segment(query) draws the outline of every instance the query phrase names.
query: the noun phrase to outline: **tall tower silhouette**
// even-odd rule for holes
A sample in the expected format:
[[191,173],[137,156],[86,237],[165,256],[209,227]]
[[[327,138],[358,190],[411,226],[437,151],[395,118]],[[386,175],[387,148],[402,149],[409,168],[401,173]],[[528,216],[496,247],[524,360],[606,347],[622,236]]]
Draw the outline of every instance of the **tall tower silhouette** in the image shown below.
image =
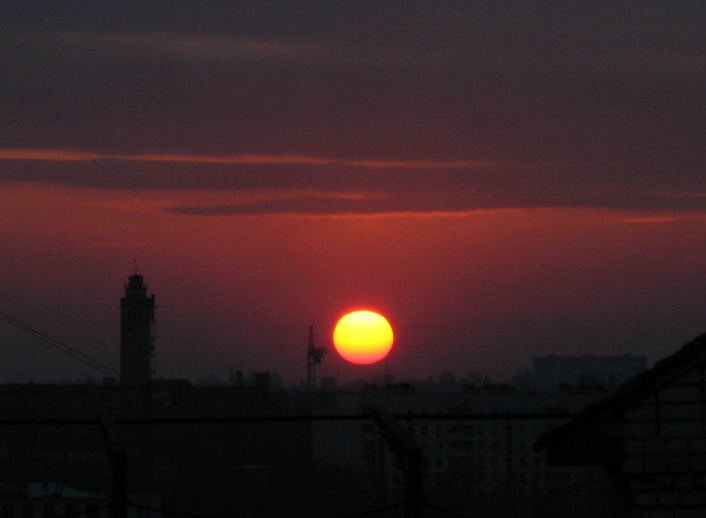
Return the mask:
[[141,275],[135,273],[129,277],[128,283],[124,286],[126,295],[121,299],[121,346],[120,350],[121,362],[120,377],[121,385],[137,387],[149,381],[153,373],[154,340],[153,331],[155,300],[155,295],[147,296],[147,287],[144,283]]

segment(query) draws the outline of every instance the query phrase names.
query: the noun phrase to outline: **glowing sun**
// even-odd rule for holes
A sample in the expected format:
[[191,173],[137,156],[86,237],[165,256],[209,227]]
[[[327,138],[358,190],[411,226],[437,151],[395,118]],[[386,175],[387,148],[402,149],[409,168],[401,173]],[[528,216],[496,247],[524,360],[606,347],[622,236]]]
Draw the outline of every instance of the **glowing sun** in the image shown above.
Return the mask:
[[392,328],[384,316],[369,310],[361,310],[348,313],[339,319],[334,330],[333,337],[334,346],[339,354],[347,361],[357,364],[370,364],[380,361],[388,355],[393,345],[394,337]]

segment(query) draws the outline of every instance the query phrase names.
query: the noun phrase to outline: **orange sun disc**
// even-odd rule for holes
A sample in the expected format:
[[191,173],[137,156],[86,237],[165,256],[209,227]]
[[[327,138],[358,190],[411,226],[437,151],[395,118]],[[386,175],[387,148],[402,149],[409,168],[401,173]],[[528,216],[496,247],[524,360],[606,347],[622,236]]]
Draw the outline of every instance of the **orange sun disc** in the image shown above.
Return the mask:
[[388,355],[393,345],[394,337],[392,328],[384,316],[369,310],[361,310],[348,313],[339,319],[334,330],[333,337],[334,346],[341,357],[352,363],[359,364],[370,364],[380,361]]

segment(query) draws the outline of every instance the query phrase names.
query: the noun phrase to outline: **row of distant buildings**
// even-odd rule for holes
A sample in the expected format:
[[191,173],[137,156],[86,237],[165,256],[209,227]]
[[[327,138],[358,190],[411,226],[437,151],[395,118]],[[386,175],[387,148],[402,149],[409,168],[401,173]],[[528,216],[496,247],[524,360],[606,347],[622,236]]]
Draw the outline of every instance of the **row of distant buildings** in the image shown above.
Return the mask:
[[[628,354],[612,356],[606,356],[587,354],[580,356],[567,356],[551,354],[533,357],[532,369],[520,369],[506,385],[519,390],[546,392],[561,390],[590,389],[613,389],[647,369],[647,357]],[[405,380],[402,384],[419,391],[432,392],[439,391],[446,392],[495,385],[484,373],[471,372],[463,376],[457,376],[454,372],[444,371],[437,376],[419,380]],[[317,389],[321,391],[332,391],[360,389],[368,385],[384,386],[392,384],[394,378],[389,373],[367,382],[360,381],[341,386],[334,376],[321,376],[318,380]]]

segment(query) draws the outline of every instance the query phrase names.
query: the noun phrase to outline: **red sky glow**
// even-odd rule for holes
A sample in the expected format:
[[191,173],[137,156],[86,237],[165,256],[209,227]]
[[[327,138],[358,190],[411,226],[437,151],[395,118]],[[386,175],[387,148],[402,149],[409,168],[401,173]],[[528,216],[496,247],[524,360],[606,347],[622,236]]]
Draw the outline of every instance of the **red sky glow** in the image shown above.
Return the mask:
[[[351,2],[334,11],[317,4],[255,2],[238,8],[224,1],[196,13],[180,0],[146,5],[140,14],[115,3],[98,17],[91,8],[9,1],[4,7],[3,62],[0,132],[0,266],[5,276],[0,309],[110,364],[118,365],[118,308],[122,287],[135,262],[157,300],[157,370],[160,377],[224,376],[228,368],[277,371],[290,383],[303,380],[308,326],[313,323],[318,343],[331,348],[329,331],[340,313],[351,307],[376,307],[395,322],[396,341],[388,366],[398,379],[433,375],[445,370],[485,372],[505,378],[540,354],[644,354],[654,361],[706,329],[704,266],[706,250],[706,50],[704,2],[626,2],[590,2],[570,10],[561,6],[499,7],[496,2],[375,4]],[[76,379],[94,375],[11,329],[0,329],[7,355],[0,368],[0,381]],[[356,367],[328,354],[321,372],[344,381],[380,375],[380,366]]]

